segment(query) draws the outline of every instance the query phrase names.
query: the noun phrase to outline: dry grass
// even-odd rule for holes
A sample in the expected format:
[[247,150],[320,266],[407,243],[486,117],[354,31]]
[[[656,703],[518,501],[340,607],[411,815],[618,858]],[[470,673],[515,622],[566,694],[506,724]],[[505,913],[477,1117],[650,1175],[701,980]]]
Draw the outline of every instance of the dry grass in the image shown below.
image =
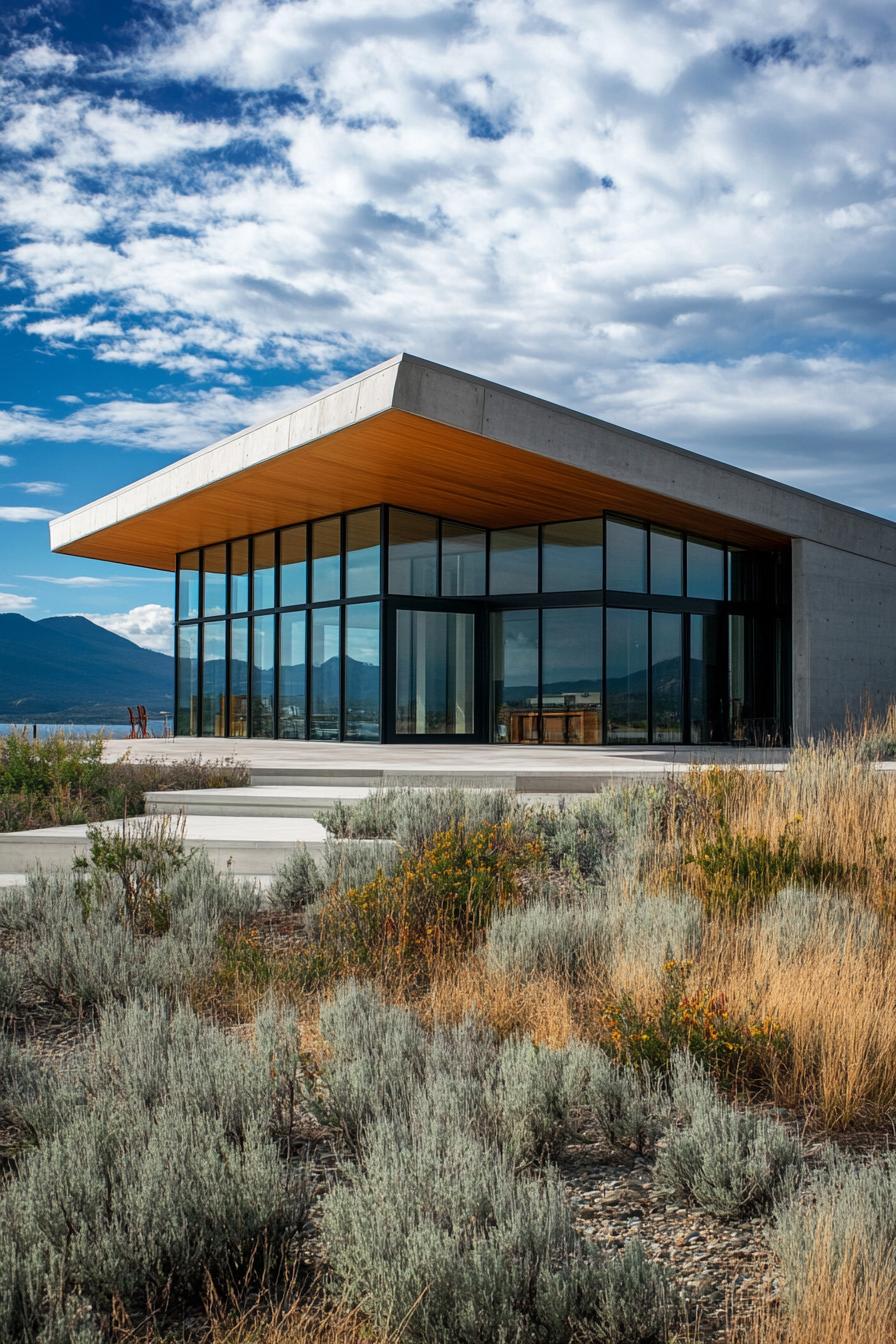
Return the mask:
[[896,1336],[896,1272],[882,1263],[870,1274],[866,1268],[860,1273],[855,1262],[835,1269],[820,1245],[804,1286],[799,1306],[786,1313],[771,1308],[759,1314],[749,1327],[735,1331],[734,1338],[740,1344],[892,1344]]

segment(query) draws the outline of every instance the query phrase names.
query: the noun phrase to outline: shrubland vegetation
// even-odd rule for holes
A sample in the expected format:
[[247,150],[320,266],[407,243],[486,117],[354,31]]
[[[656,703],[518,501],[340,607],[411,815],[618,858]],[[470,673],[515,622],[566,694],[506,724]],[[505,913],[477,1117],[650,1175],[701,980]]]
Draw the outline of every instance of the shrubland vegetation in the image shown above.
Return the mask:
[[94,822],[143,814],[143,795],[149,791],[241,786],[249,783],[248,770],[236,762],[206,762],[198,758],[173,762],[155,761],[103,760],[103,736],[74,737],[61,732],[36,741],[17,731],[0,736],[0,832]]
[[[705,1338],[797,1344],[883,1343],[896,1337],[896,1166],[885,1150],[896,1112],[896,786],[870,765],[864,737],[797,748],[783,769],[698,768],[659,784],[619,787],[557,808],[487,791],[386,791],[324,817],[332,835],[319,867],[298,850],[265,895],[186,851],[176,822],[143,818],[112,834],[96,829],[89,859],[70,873],[38,873],[0,899],[0,1011],[0,1136],[6,1169],[0,1193],[0,1338],[44,1344],[94,1344],[110,1340],[258,1344],[416,1344],[656,1344]],[[615,1165],[646,1172],[669,1204],[698,1209],[709,1225],[760,1228],[780,1291],[719,1332],[697,1316],[686,1284],[632,1223],[621,1246],[585,1234],[568,1191],[569,1162],[586,1152],[593,1186]]]

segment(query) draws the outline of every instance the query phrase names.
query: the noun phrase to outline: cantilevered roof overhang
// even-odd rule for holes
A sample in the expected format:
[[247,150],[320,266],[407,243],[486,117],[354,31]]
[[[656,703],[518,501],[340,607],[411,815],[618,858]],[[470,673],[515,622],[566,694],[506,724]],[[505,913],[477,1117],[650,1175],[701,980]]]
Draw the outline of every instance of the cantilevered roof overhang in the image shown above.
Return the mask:
[[601,421],[411,356],[400,355],[301,404],[294,411],[226,438],[49,524],[53,551],[164,570],[173,570],[178,551],[366,505],[389,503],[493,527],[581,517],[609,509],[747,546],[776,547],[800,536],[896,563],[896,527],[882,520]]

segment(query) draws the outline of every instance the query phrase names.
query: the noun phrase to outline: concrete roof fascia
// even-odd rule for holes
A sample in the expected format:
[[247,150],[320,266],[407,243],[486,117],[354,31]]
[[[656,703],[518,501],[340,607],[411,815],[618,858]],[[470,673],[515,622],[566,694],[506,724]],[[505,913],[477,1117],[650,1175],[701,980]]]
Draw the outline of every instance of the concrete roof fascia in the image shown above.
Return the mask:
[[803,538],[896,565],[896,523],[848,506],[507,387],[404,353],[308,398],[292,411],[239,431],[50,523],[51,546],[55,549],[275,457],[390,409],[396,409],[516,447],[789,536]]

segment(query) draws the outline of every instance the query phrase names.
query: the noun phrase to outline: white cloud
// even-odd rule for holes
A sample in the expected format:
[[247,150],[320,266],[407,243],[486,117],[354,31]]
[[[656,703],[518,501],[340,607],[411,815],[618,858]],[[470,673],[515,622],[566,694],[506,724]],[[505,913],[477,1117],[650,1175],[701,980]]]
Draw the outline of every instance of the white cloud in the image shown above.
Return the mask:
[[[70,60],[30,55],[8,81],[2,139],[11,166],[0,178],[0,214],[12,236],[9,282],[21,287],[7,320],[51,352],[82,347],[101,363],[164,371],[172,379],[156,397],[98,399],[58,416],[23,406],[0,411],[0,442],[40,440],[186,451],[291,404],[321,383],[405,348],[760,469],[800,472],[845,452],[875,483],[843,481],[837,491],[896,504],[896,470],[885,453],[893,417],[892,283],[896,193],[890,128],[896,115],[896,30],[884,0],[846,7],[841,0],[756,0],[728,7],[700,0],[660,6],[645,0],[397,0],[386,9],[374,0],[168,0],[135,49],[81,57],[78,73],[115,74],[116,95],[68,76]],[[191,117],[158,112],[146,92],[156,80],[182,80]],[[250,396],[241,391],[260,369],[280,387]],[[202,113],[207,86],[216,86],[215,114]]]
[[11,467],[15,465],[15,459],[10,456],[0,454],[0,468],[7,467]]
[[65,487],[62,483],[51,481],[21,481],[13,483],[14,488],[20,489],[25,493],[31,495],[58,495],[63,493]]
[[173,650],[173,608],[156,604],[144,604],[125,612],[102,614],[84,612],[78,613],[102,627],[131,640],[141,646],[159,652],[171,654]]
[[36,599],[32,596],[27,596],[6,592],[0,591],[0,613],[7,612],[20,612],[28,609],[34,606]]
[[104,588],[118,586],[130,586],[137,583],[159,583],[158,578],[141,576],[113,577],[87,576],[55,576],[24,574],[17,577],[33,581],[43,582],[62,587],[81,588]]
[[36,507],[10,506],[0,506],[0,521],[15,523],[25,523],[35,521],[46,521],[59,516],[59,511]]

